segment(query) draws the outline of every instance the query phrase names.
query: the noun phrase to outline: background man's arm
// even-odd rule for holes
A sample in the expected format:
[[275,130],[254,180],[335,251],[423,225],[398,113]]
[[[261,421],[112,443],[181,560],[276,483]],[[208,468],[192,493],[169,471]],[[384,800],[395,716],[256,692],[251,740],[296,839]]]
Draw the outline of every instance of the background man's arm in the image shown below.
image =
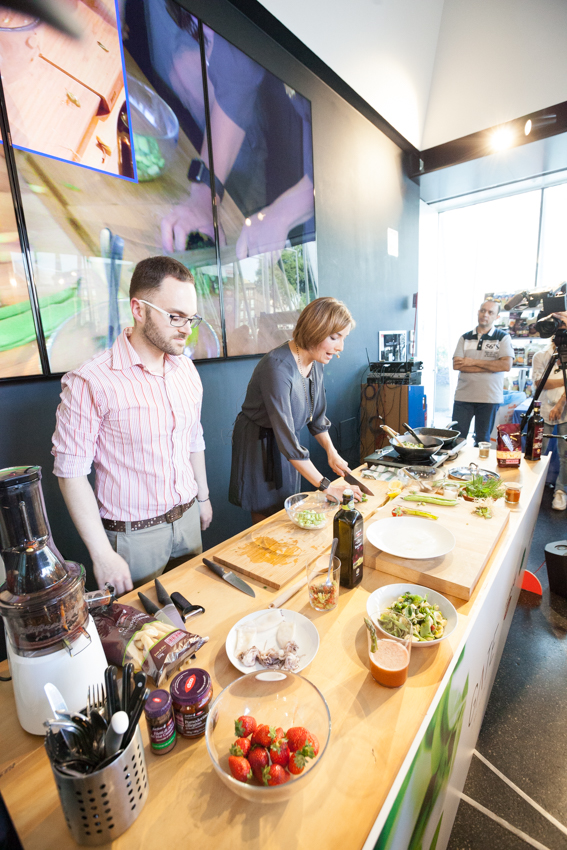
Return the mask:
[[105,582],[110,582],[115,588],[118,596],[134,588],[127,562],[113,550],[104,530],[95,496],[87,476],[73,478],[58,478],[60,488],[71,518],[91,556],[95,578],[100,589],[104,587]]
[[453,368],[458,371],[467,372],[502,372],[511,370],[513,361],[512,357],[507,356],[494,360],[478,360],[471,358],[453,358]]
[[199,500],[200,522],[202,531],[208,528],[212,520],[213,513],[211,503],[209,497],[209,490],[207,482],[205,459],[205,453],[203,449],[202,451],[192,452],[190,456],[190,461],[198,488],[197,499]]

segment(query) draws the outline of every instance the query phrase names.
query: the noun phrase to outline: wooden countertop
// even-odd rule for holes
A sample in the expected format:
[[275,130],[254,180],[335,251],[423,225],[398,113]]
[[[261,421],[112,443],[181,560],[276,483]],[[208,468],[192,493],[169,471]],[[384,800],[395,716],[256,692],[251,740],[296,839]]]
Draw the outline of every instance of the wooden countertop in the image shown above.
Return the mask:
[[[111,845],[116,848],[179,847],[183,835],[200,847],[233,849],[244,844],[256,848],[359,848],[364,843],[447,669],[469,625],[483,605],[482,588],[492,570],[496,572],[529,503],[539,495],[538,486],[547,471],[547,459],[535,464],[522,461],[521,470],[504,470],[502,478],[523,482],[521,509],[513,513],[469,601],[449,597],[459,613],[459,623],[450,638],[435,647],[413,651],[407,685],[395,691],[380,687],[371,677],[368,666],[366,634],[363,619],[368,595],[380,586],[397,581],[394,577],[366,568],[361,586],[351,591],[341,589],[338,611],[319,613],[311,609],[304,589],[284,605],[303,614],[315,623],[321,639],[319,653],[303,674],[323,692],[332,716],[332,736],[325,760],[316,778],[300,793],[285,803],[256,807],[230,792],[213,773],[203,738],[196,741],[180,740],[173,752],[157,758],[145,747],[151,791],[144,809],[134,825]],[[41,739],[23,732],[17,722],[10,683],[0,684],[0,729],[3,745],[0,760],[0,789],[26,850],[43,850],[47,847],[68,848],[77,846],[67,829]],[[224,641],[231,626],[245,614],[265,608],[278,593],[250,579],[257,595],[254,601],[215,577],[197,558],[163,576],[163,585],[204,606],[206,610],[191,626],[211,639],[199,652],[195,663],[211,672],[215,694],[240,675],[225,656]],[[478,449],[469,448],[459,456],[458,465],[478,460]],[[497,468],[493,451],[482,467]],[[209,556],[226,546],[226,542],[208,551]],[[141,729],[147,746],[147,733],[144,722]],[[123,600],[135,603],[133,594]]]

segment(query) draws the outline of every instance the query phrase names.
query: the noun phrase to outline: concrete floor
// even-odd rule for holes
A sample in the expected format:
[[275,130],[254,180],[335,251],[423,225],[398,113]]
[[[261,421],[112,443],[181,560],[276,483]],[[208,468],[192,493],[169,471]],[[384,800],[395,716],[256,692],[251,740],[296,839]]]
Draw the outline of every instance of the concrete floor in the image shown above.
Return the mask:
[[[560,822],[567,826],[567,600],[550,592],[545,563],[536,574],[543,586],[543,599],[526,591],[521,592],[477,744],[477,750],[506,776]],[[474,755],[464,789],[465,794],[551,850],[566,850],[567,837],[522,799]],[[527,843],[461,800],[447,850],[525,850]],[[546,543],[567,538],[567,513],[551,510],[552,488],[546,487],[530,553],[527,568],[534,573],[544,560]]]

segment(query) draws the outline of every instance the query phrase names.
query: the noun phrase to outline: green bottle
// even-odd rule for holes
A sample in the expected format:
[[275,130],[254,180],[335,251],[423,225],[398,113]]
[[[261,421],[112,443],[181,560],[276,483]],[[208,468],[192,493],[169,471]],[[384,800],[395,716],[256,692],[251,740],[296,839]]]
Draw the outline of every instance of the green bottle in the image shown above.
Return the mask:
[[333,523],[333,536],[338,539],[336,554],[341,563],[340,578],[340,584],[350,589],[356,587],[362,579],[363,571],[363,518],[359,511],[355,509],[354,495],[351,489],[344,489],[342,505],[335,515]]

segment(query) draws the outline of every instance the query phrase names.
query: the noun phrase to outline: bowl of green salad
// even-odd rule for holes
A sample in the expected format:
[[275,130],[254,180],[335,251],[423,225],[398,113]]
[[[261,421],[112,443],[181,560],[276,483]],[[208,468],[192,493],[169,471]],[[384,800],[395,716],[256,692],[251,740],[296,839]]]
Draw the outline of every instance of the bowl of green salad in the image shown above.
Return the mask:
[[298,527],[309,530],[315,530],[324,528],[330,523],[340,506],[335,500],[328,500],[324,492],[314,492],[312,493],[301,493],[290,496],[285,501],[284,506],[290,520]]
[[412,624],[413,630],[412,644],[414,648],[424,646],[431,647],[450,636],[456,627],[458,620],[457,612],[452,603],[441,594],[424,586],[402,583],[383,586],[374,591],[367,599],[367,612],[370,619],[381,632],[397,637],[396,622],[400,615],[408,618]]
[[136,78],[127,74],[128,94],[138,181],[147,182],[158,178],[166,169],[173,158],[177,147],[179,132],[179,122],[174,112],[156,92]]

